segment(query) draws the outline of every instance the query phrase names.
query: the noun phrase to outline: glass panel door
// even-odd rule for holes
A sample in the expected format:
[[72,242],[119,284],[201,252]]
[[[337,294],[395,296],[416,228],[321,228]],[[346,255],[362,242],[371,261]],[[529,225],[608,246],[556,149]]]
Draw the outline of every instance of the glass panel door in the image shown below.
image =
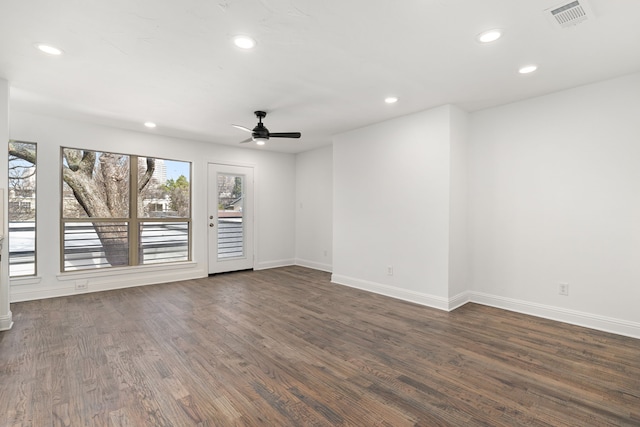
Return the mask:
[[209,274],[253,268],[253,168],[249,167],[218,164],[209,164],[208,175],[208,219]]

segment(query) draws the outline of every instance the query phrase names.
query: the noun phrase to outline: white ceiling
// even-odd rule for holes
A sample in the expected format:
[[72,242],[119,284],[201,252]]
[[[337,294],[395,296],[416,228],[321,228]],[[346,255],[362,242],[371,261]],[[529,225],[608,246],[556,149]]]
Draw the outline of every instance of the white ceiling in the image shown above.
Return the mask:
[[[303,132],[300,140],[273,139],[263,149],[286,152],[300,152],[331,143],[331,135],[402,115],[450,103],[469,111],[473,111],[629,73],[640,71],[640,0],[589,0],[595,18],[565,30],[553,27],[543,10],[566,2],[550,0],[208,0],[0,0],[0,75],[11,83],[11,109],[33,111],[131,129],[222,144],[236,144],[248,135],[229,125],[255,126],[254,110],[267,110],[265,123],[271,132]],[[505,36],[491,45],[480,45],[473,37],[490,28],[503,28]],[[258,41],[256,49],[242,52],[230,40],[237,34],[249,34]],[[66,52],[58,58],[42,54],[32,46],[41,41],[60,47]],[[540,68],[532,75],[518,75],[518,67],[535,62]],[[401,98],[397,104],[387,105],[382,100],[391,94]],[[141,123],[151,120],[159,126],[149,131]]]

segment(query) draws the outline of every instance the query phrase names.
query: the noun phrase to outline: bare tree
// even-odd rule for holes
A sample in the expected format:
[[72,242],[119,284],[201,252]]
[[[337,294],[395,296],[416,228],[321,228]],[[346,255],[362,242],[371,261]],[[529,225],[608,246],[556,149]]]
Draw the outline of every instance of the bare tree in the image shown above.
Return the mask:
[[34,201],[35,187],[35,180],[31,179],[35,177],[36,171],[34,164],[17,158],[14,156],[9,156],[9,166],[8,170],[9,174],[8,185],[10,190],[8,212],[10,221],[33,221],[35,218],[35,210],[31,203]]

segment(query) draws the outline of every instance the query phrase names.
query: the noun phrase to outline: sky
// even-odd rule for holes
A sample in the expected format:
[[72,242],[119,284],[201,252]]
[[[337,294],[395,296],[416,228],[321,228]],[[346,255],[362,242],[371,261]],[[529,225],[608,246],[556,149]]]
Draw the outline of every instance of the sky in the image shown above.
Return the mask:
[[172,179],[176,180],[180,175],[184,175],[190,182],[190,176],[189,169],[191,164],[190,162],[186,162],[170,160],[165,160],[166,172],[166,179]]

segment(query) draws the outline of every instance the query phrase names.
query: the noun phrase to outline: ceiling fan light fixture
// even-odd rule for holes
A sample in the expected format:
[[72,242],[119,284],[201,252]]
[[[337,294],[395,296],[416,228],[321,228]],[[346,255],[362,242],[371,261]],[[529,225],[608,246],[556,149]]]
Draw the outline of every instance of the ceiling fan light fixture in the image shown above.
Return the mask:
[[156,123],[148,121],[144,123],[144,126],[148,128],[155,128],[157,126]]
[[256,44],[256,41],[252,38],[248,36],[241,35],[233,37],[233,44],[239,48],[246,50],[254,48]]
[[263,146],[261,145],[265,145],[268,140],[269,139],[263,138],[254,138],[254,142],[258,145]]
[[385,98],[385,103],[389,104],[393,104],[398,102],[398,97],[392,96]]

